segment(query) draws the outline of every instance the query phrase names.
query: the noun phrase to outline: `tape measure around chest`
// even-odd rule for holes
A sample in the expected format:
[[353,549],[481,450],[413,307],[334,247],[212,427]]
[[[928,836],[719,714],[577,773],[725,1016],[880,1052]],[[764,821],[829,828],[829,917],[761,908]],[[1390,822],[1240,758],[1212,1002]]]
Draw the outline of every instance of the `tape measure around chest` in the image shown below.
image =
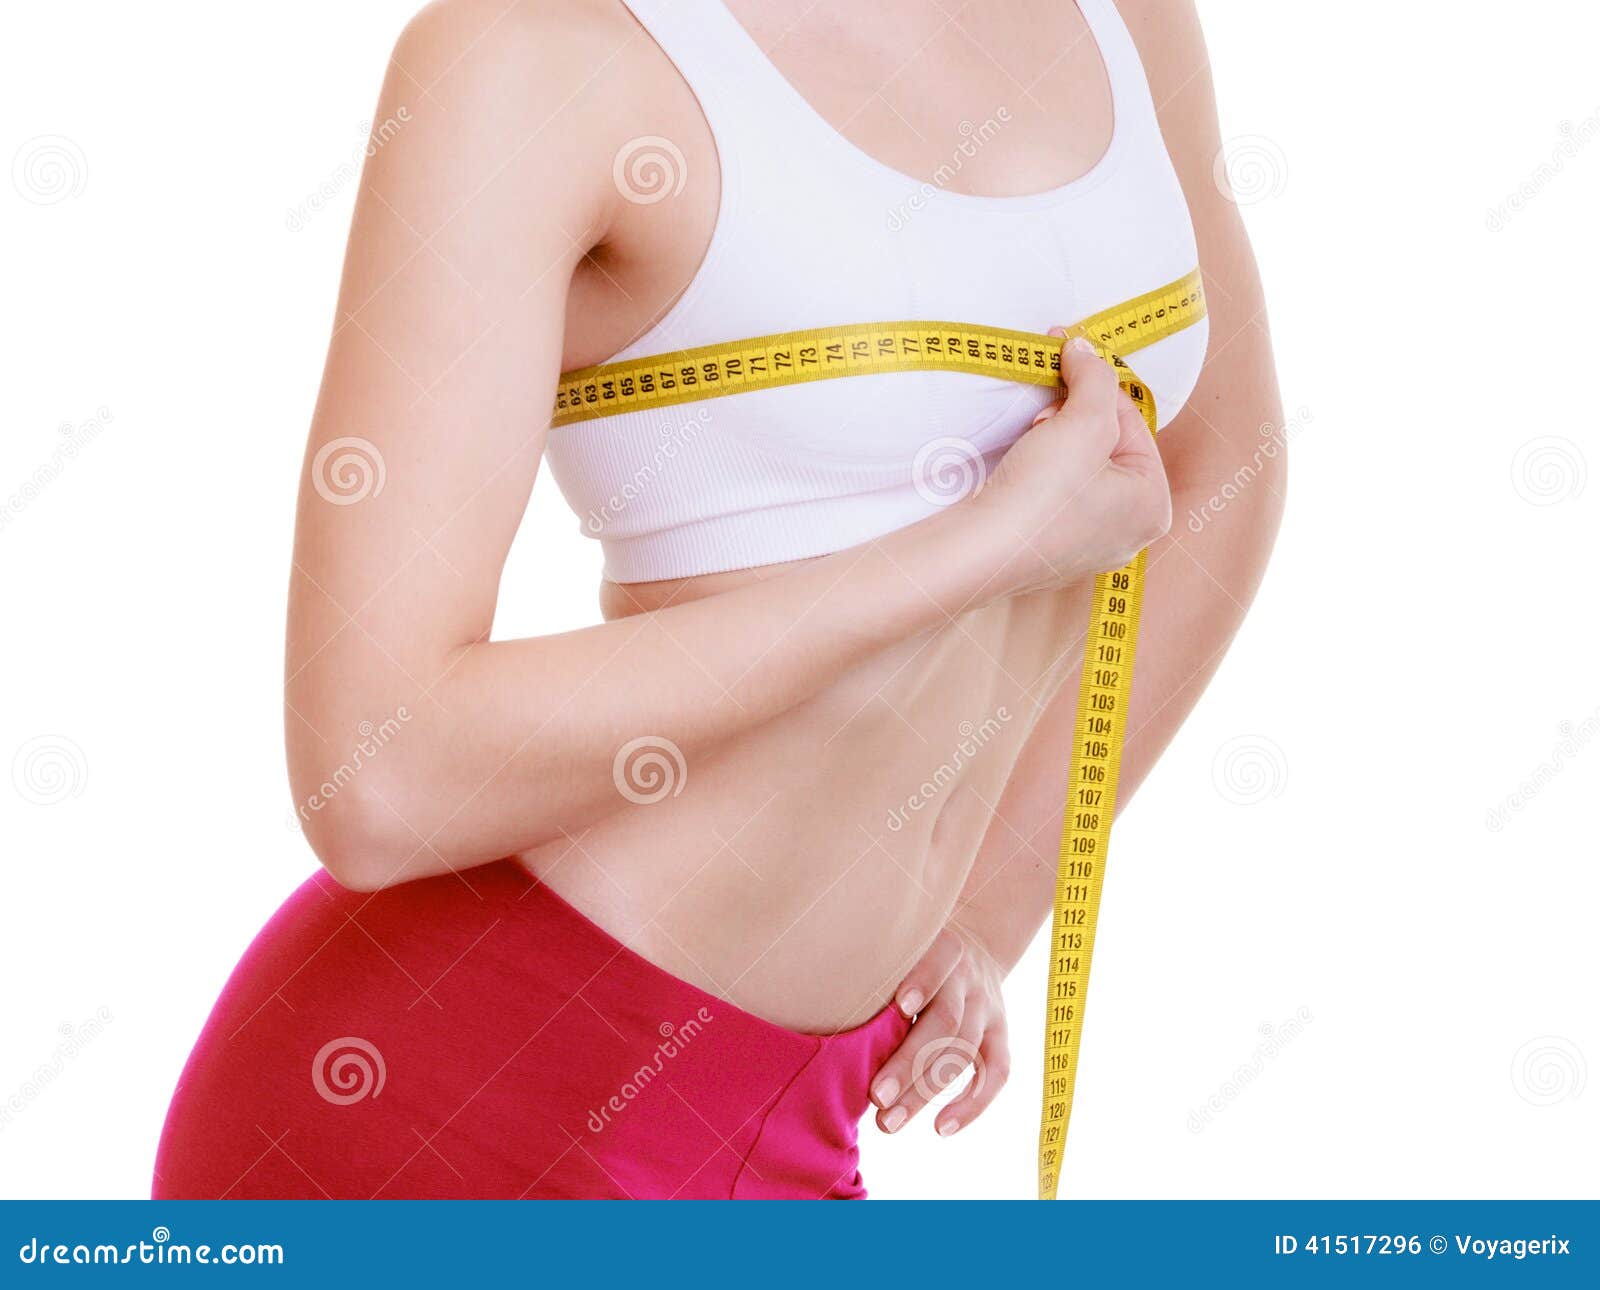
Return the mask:
[[[1038,1195],[1054,1199],[1072,1106],[1089,976],[1129,707],[1147,553],[1142,552],[1128,565],[1095,577],[1069,766],[1052,920],[1045,1020],[1045,1065],[1038,1149]],[[551,427],[805,382],[886,372],[939,370],[993,376],[1043,386],[1059,385],[1061,340],[1043,335],[940,320],[856,324],[765,336],[607,364],[562,374]],[[1207,310],[1197,270],[1176,281],[1081,321],[1066,330],[1093,342],[1155,433],[1155,399],[1124,362],[1127,356],[1199,321]]]

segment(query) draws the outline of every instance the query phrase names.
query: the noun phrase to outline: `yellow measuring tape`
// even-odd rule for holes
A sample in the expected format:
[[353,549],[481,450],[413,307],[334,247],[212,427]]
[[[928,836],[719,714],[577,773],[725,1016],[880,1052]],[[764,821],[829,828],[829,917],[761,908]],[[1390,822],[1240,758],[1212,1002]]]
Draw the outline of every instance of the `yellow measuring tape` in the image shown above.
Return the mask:
[[[1146,556],[1142,551],[1130,564],[1095,578],[1071,754],[1053,911],[1046,1007],[1044,1087],[1038,1146],[1038,1195],[1054,1200],[1073,1098],[1085,1002],[1131,692]],[[1061,340],[1039,334],[942,321],[904,321],[851,325],[770,335],[592,367],[562,374],[551,426],[558,427],[632,411],[650,410],[760,389],[873,373],[932,370],[966,372],[1045,386],[1059,385]],[[1096,345],[1154,434],[1157,425],[1154,398],[1123,361],[1126,356],[1198,322],[1207,310],[1198,269],[1181,279],[1069,326],[1067,337],[1084,336]]]

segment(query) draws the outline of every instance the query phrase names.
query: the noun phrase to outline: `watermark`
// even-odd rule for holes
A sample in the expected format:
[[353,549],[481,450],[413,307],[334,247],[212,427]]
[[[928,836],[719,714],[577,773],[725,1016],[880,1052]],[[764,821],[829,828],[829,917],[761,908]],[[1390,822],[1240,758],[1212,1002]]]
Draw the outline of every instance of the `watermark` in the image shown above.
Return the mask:
[[1531,505],[1549,506],[1576,499],[1583,493],[1587,477],[1587,462],[1582,450],[1575,442],[1560,436],[1549,435],[1534,438],[1522,444],[1514,455],[1511,470],[1513,486],[1518,496]]
[[1247,1062],[1242,1064],[1198,1107],[1191,1110],[1187,1122],[1190,1132],[1197,1134],[1208,1128],[1214,1117],[1222,1114],[1257,1080],[1285,1048],[1301,1036],[1314,1019],[1308,1006],[1300,1006],[1293,1016],[1278,1025],[1264,1021],[1258,1029],[1263,1038],[1256,1046]]
[[383,456],[375,444],[361,437],[342,437],[326,443],[315,455],[312,465],[312,482],[315,490],[325,501],[338,506],[350,506],[381,495],[386,483],[386,466]]
[[693,443],[700,430],[710,423],[711,417],[709,408],[701,408],[691,421],[663,430],[661,438],[649,461],[638,467],[619,493],[612,494],[601,506],[599,510],[591,509],[585,521],[585,528],[590,535],[598,535],[630,506],[646,494],[655,483],[666,463],[677,457],[679,450]]
[[286,1259],[282,1244],[246,1244],[228,1243],[214,1249],[210,1244],[191,1245],[172,1242],[170,1230],[165,1226],[155,1226],[149,1240],[123,1246],[110,1243],[63,1243],[34,1237],[18,1251],[19,1262],[29,1265],[99,1265],[120,1266],[137,1264],[169,1266],[182,1265],[282,1265]]
[[1229,740],[1220,747],[1213,761],[1213,781],[1215,789],[1223,799],[1237,805],[1255,805],[1282,794],[1286,787],[1288,778],[1288,763],[1282,748],[1268,737],[1261,735],[1242,735]]
[[1281,196],[1287,190],[1289,170],[1287,158],[1280,146],[1272,139],[1259,135],[1242,135],[1225,141],[1213,159],[1213,182],[1219,193],[1228,200],[1239,206],[1252,205]]
[[1561,722],[1557,729],[1562,738],[1552,749],[1549,757],[1539,763],[1526,780],[1487,812],[1486,827],[1489,832],[1499,832],[1505,828],[1512,816],[1521,812],[1600,734],[1600,707],[1580,722]]
[[313,1087],[324,1100],[334,1105],[347,1106],[380,1095],[386,1080],[386,1066],[381,1053],[370,1041],[354,1036],[345,1036],[330,1041],[322,1046],[312,1060],[311,1073]]
[[88,180],[87,160],[81,147],[73,139],[58,135],[41,135],[25,141],[12,158],[12,183],[18,194],[35,205],[53,205],[81,196],[86,189]]
[[79,796],[85,791],[88,779],[88,764],[84,752],[74,741],[62,735],[42,735],[29,740],[20,746],[13,758],[11,771],[13,787],[22,799],[38,806],[53,806]]
[[919,1048],[913,1060],[911,1076],[912,1085],[924,1099],[930,1100],[954,1083],[969,1066],[974,1070],[963,1094],[974,1094],[982,1090],[987,1077],[985,1066],[977,1045],[957,1036],[944,1036],[930,1041]]
[[1486,228],[1493,234],[1501,231],[1562,173],[1569,162],[1600,133],[1600,110],[1575,124],[1564,122],[1559,124],[1560,140],[1551,151],[1547,160],[1543,161],[1512,191],[1498,205],[1488,208],[1485,219]]
[[966,162],[995,137],[1003,126],[1013,120],[1008,106],[1001,106],[980,125],[974,126],[970,120],[962,120],[957,129],[963,140],[952,153],[949,161],[941,164],[930,181],[925,181],[898,206],[889,211],[887,221],[890,232],[897,232],[907,226],[913,216],[922,210],[936,193],[945,189],[961,172]]
[[0,502],[0,531],[4,531],[14,518],[31,506],[47,488],[57,480],[86,447],[98,438],[113,417],[109,409],[101,406],[94,416],[78,424],[63,422],[57,427],[61,438],[46,461],[40,464],[24,482]]
[[412,717],[407,708],[403,705],[396,709],[396,714],[375,727],[370,721],[362,721],[356,729],[360,740],[347,759],[309,796],[297,811],[299,819],[309,822],[311,812],[319,811],[336,797],[354,779],[357,774],[377,756]]
[[683,753],[672,740],[660,736],[644,736],[628,742],[616,753],[613,764],[613,777],[616,788],[625,799],[637,805],[650,805],[681,794],[686,785],[687,765]]
[[632,204],[651,205],[681,194],[687,184],[688,168],[684,155],[674,142],[664,137],[651,135],[632,138],[615,155],[612,169],[613,181],[619,193]]
[[60,1039],[47,1060],[36,1067],[30,1076],[0,1103],[0,1132],[2,1132],[58,1079],[87,1046],[104,1033],[115,1018],[108,1007],[100,1006],[92,1017],[79,1024],[64,1023],[59,1027]]
[[622,1114],[662,1073],[666,1065],[690,1044],[715,1019],[708,1007],[702,1005],[693,1017],[676,1026],[670,1022],[664,1022],[657,1028],[662,1040],[656,1045],[652,1059],[641,1065],[598,1110],[591,1110],[586,1125],[592,1133],[599,1134],[609,1125],[613,1116]]
[[914,456],[912,467],[912,481],[915,492],[928,504],[941,507],[952,505],[980,491],[987,479],[987,468],[983,455],[975,445],[960,437],[940,437],[923,445]]
[[1511,1062],[1511,1083],[1518,1096],[1531,1105],[1545,1107],[1578,1099],[1587,1083],[1587,1065],[1584,1056],[1575,1043],[1563,1037],[1543,1036],[1528,1041],[1518,1048]]
[[958,779],[964,767],[971,763],[1012,717],[1007,707],[1001,704],[994,714],[976,725],[969,721],[962,722],[958,728],[960,740],[949,758],[938,766],[930,777],[922,782],[901,806],[891,809],[886,816],[886,826],[892,832],[897,832],[910,822],[911,817],[933,801]]
[[288,210],[285,219],[286,229],[293,234],[302,231],[312,219],[330,207],[342,191],[359,178],[365,161],[373,157],[399,133],[402,127],[413,120],[409,107],[401,105],[393,116],[387,118],[375,128],[363,121],[360,130],[363,140],[322,182],[299,203]]
[[1286,451],[1289,443],[1301,433],[1313,420],[1311,412],[1302,406],[1292,418],[1279,427],[1267,421],[1259,427],[1260,442],[1253,451],[1250,460],[1238,468],[1198,509],[1190,508],[1186,524],[1192,533],[1199,534],[1211,520],[1220,515],[1230,504],[1250,487],[1265,469],[1267,463],[1274,460]]
[[[1562,1238],[1552,1233],[1549,1237],[1533,1238],[1486,1238],[1456,1234],[1453,1239],[1457,1253],[1464,1256],[1470,1254],[1492,1262],[1497,1256],[1515,1261],[1521,1261],[1531,1258],[1570,1256],[1570,1238]],[[1439,1244],[1445,1240],[1441,1235],[1435,1235],[1430,1239],[1429,1248],[1434,1254],[1443,1254],[1448,1246]]]

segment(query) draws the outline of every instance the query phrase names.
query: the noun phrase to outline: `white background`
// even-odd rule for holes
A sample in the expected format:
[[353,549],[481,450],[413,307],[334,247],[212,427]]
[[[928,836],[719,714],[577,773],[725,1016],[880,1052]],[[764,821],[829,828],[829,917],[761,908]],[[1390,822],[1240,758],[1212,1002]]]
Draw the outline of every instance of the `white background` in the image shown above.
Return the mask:
[[[1063,1190],[1076,1196],[1594,1196],[1600,1145],[1600,966],[1595,555],[1600,524],[1595,398],[1596,223],[1600,130],[1600,9],[1581,4],[1208,2],[1203,4],[1225,119],[1265,277],[1293,440],[1291,506],[1265,589],[1221,675],[1119,828],[1095,963],[1095,990]],[[294,494],[354,190],[346,183],[295,232],[288,215],[360,151],[387,52],[413,0],[139,5],[63,1],[6,7],[0,39],[0,161],[60,147],[65,171],[28,166],[0,183],[3,665],[0,736],[0,1195],[143,1196],[164,1107],[190,1043],[247,939],[314,862],[292,825],[280,733],[281,634]],[[1038,944],[1009,986],[1017,1076],[986,1120],[944,1143],[926,1118],[892,1141],[866,1128],[865,1175],[879,1197],[1024,1196],[1031,1190],[1044,955]],[[593,620],[598,557],[543,479],[505,581],[500,634],[543,633]],[[1490,212],[1521,190],[1520,207],[1491,229]]]

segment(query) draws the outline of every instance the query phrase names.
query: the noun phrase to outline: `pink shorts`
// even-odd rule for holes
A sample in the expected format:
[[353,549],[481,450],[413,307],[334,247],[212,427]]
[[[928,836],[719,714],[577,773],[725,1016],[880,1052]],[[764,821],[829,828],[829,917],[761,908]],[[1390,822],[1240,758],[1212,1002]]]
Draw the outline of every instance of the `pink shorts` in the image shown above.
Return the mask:
[[857,1127],[869,1104],[868,1083],[909,1027],[893,1005],[859,1028],[826,1037],[790,1031],[743,1011],[644,960],[509,861],[367,894],[350,893],[320,871],[295,892],[256,938],[229,980],[185,1067],[162,1132],[153,1185],[154,1198],[861,1198],[865,1193],[858,1167]]

